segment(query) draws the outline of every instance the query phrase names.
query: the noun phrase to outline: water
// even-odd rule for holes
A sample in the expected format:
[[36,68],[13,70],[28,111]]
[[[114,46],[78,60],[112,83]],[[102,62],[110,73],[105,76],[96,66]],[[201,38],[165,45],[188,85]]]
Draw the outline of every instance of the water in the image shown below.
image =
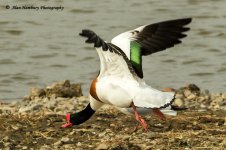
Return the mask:
[[[44,87],[54,82],[68,79],[74,82],[78,82],[82,83],[84,93],[87,94],[88,89],[91,79],[95,77],[99,69],[99,59],[95,51],[91,46],[84,43],[84,39],[78,36],[81,29],[88,28],[93,30],[106,40],[109,41],[115,36],[120,33],[137,27],[141,25],[153,23],[169,19],[173,19],[187,17],[192,17],[194,21],[190,25],[191,29],[188,33],[188,37],[184,39],[182,44],[163,52],[144,57],[144,73],[147,83],[154,87],[159,89],[170,86],[177,88],[189,83],[195,83],[204,89],[208,89],[212,92],[225,92],[226,86],[226,49],[226,33],[226,1],[222,0],[173,0],[169,1],[149,0],[138,1],[136,0],[101,0],[97,1],[87,0],[86,1],[80,0],[71,1],[61,0],[43,0],[39,1],[33,0],[2,0],[0,10],[0,100],[8,100],[19,99],[28,93],[31,87]],[[61,6],[65,9],[61,11],[52,10],[7,10],[5,6],[21,6],[26,4],[36,6]]]

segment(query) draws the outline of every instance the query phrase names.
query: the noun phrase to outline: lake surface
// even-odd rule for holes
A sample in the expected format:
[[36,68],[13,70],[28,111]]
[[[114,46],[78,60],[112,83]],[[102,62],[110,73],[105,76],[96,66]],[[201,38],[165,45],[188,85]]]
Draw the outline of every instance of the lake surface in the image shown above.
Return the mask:
[[[78,33],[85,28],[92,29],[105,40],[109,41],[118,34],[145,24],[149,24],[164,20],[188,17],[192,17],[194,21],[190,24],[191,30],[187,33],[189,36],[183,39],[183,43],[167,50],[153,55],[143,57],[144,73],[147,83],[153,87],[160,89],[164,87],[172,87],[177,88],[189,83],[195,83],[203,89],[208,89],[212,92],[226,92],[226,0],[172,0],[168,1],[150,0],[136,1],[138,0],[100,0],[96,1],[90,0],[78,0],[74,1],[58,0],[42,0],[38,1],[34,0],[1,0],[0,6],[0,100],[12,100],[19,99],[28,94],[31,87],[38,87],[42,88],[55,82],[68,79],[74,82],[82,83],[83,92],[86,96],[91,80],[97,75],[99,68],[99,59],[96,52],[92,46],[84,43],[85,39],[78,36]],[[56,10],[44,9],[40,10],[28,9],[11,9],[14,6],[21,7],[25,5],[37,7],[45,6],[58,7],[64,7],[64,10]],[[6,9],[6,4],[11,8]]]

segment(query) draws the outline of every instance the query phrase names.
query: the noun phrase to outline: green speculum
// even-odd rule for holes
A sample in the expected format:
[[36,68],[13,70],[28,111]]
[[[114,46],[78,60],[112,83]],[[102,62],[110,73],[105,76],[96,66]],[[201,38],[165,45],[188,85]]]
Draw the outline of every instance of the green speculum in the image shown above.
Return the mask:
[[143,77],[142,66],[142,62],[141,49],[140,44],[135,41],[131,41],[130,44],[130,60],[133,67],[138,76],[142,78]]

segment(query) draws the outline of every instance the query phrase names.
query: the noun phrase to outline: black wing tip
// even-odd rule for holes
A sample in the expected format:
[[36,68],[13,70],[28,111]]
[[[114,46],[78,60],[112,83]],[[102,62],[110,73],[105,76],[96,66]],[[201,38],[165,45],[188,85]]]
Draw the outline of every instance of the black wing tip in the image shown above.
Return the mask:
[[174,21],[182,22],[188,24],[192,22],[192,18],[190,17],[186,17],[188,18],[180,18],[171,20],[167,20],[169,21],[176,22]]
[[98,47],[96,48],[102,47],[102,48],[105,52],[108,48],[107,44],[93,31],[89,29],[83,29],[81,33],[78,34],[83,37],[87,37],[87,40],[84,42],[89,43],[94,43],[94,47]]
[[192,18],[184,18],[182,19],[184,23],[184,25],[190,24],[192,22]]
[[95,34],[95,32],[89,29],[82,29],[81,33],[79,33],[79,35],[84,37],[85,36],[86,37],[92,35],[90,34]]
[[180,32],[186,32],[190,30],[190,28],[188,27],[183,27],[182,29],[184,30]]
[[[177,23],[180,25],[185,26],[191,23],[192,22],[192,18],[180,18],[182,19],[177,19],[173,21],[179,22]],[[190,29],[190,28],[189,27],[189,29]]]
[[189,23],[193,20],[192,19],[191,17],[188,17],[186,18],[175,19],[177,20],[181,20],[185,21]]
[[185,26],[192,22],[192,18],[181,18],[177,19],[174,19],[161,22],[157,23],[156,24],[156,25],[163,26],[176,26],[180,27]]

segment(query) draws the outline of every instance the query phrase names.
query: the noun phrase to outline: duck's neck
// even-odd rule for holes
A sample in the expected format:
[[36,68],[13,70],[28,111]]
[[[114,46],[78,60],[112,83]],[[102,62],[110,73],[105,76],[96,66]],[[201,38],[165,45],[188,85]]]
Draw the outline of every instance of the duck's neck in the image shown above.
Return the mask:
[[89,103],[84,110],[81,111],[76,113],[72,114],[70,120],[73,125],[77,125],[81,124],[89,119],[95,112],[92,108],[91,109],[90,103]]

